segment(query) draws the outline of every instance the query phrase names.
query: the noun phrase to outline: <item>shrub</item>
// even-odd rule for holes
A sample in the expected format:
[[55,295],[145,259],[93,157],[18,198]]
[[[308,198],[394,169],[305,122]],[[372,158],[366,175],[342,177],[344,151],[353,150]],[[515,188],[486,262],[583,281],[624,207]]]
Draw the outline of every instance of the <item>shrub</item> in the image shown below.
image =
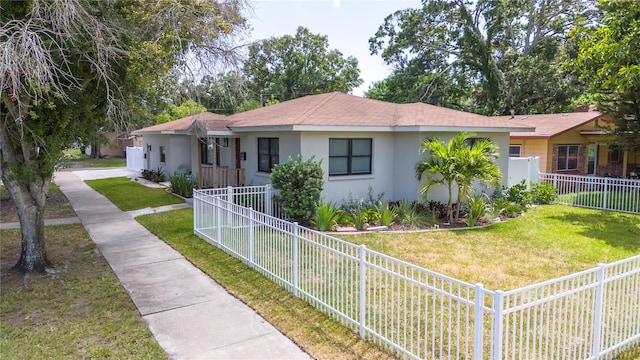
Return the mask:
[[486,205],[484,200],[486,196],[485,194],[476,194],[469,197],[469,211],[466,216],[465,221],[466,225],[470,227],[474,226],[477,221],[483,216],[487,205]]
[[381,226],[389,226],[395,219],[397,215],[397,208],[390,205],[388,201],[380,201],[376,207],[377,216]]
[[411,204],[405,199],[399,201],[394,205],[396,209],[397,213],[397,217],[398,221],[402,224],[404,224],[409,216],[411,216],[412,211]]
[[557,189],[554,188],[553,184],[547,184],[531,183],[532,191],[532,199],[533,203],[540,204],[549,204],[553,202],[557,199],[558,194]]
[[144,179],[154,182],[158,183],[163,181],[165,180],[165,176],[164,172],[161,167],[159,167],[155,170],[148,170],[146,169],[142,170],[141,175]]
[[312,222],[316,227],[320,231],[333,231],[342,220],[344,219],[345,215],[343,211],[339,208],[330,202],[328,203],[323,203],[316,208],[316,211]]
[[425,215],[426,214],[415,209],[413,209],[402,219],[401,223],[413,229],[421,228],[427,225],[434,225],[437,221],[430,222]]
[[193,189],[196,183],[194,179],[191,175],[180,173],[176,173],[170,177],[170,188],[172,192],[186,198],[192,198]]
[[441,218],[447,217],[447,204],[434,200],[429,200],[427,206],[428,209],[435,213],[438,219]]
[[505,196],[510,202],[515,203],[521,206],[521,207],[525,207],[533,203],[532,199],[532,192],[527,189],[526,181],[522,180],[520,183],[513,186],[507,190]]
[[282,200],[283,209],[291,221],[295,221],[303,225],[309,224],[315,213],[320,201],[320,197],[323,186],[323,171],[320,162],[316,162],[313,157],[303,162],[301,155],[299,153],[295,161],[289,157],[289,161],[283,164],[274,165],[271,175],[271,182],[274,188],[279,189]]
[[503,199],[494,199],[490,201],[486,208],[486,218],[493,219],[501,216],[506,210],[510,205],[510,203],[507,199],[501,198]]
[[379,203],[384,195],[384,192],[374,197],[372,185],[369,185],[368,189],[368,193],[366,198],[360,198],[355,196],[350,192],[347,198],[342,203],[340,207],[347,214],[352,216],[366,209],[370,209],[375,208],[378,203]]
[[367,223],[371,221],[375,220],[376,214],[375,210],[371,209],[364,209],[350,216],[355,228],[360,231],[365,230]]

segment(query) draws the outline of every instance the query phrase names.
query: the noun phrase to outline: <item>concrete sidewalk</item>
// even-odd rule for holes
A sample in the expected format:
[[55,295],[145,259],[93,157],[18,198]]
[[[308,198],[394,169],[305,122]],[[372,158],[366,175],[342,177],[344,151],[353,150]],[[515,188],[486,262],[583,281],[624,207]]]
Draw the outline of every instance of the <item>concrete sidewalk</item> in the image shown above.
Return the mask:
[[87,173],[81,173],[82,179],[73,172],[64,171],[55,173],[55,182],[68,198],[85,228],[129,294],[157,340],[171,359],[309,359],[310,357],[295,344],[242,302],[228,293],[207,275],[194,266],[181,255],[134,220],[131,215],[120,210],[103,196],[82,181],[91,178]]

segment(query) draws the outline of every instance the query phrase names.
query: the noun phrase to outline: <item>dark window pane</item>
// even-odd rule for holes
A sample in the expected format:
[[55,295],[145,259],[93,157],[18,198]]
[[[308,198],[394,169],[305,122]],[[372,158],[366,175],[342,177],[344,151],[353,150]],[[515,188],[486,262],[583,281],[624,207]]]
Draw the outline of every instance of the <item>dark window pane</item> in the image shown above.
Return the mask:
[[329,174],[332,175],[343,175],[348,174],[348,158],[346,157],[338,157],[336,158],[330,158],[329,167]]
[[368,157],[353,157],[352,162],[351,173],[356,174],[366,174],[371,173],[370,164],[370,158]]
[[352,155],[355,156],[359,156],[364,155],[368,156],[371,155],[371,139],[353,139],[352,142]]
[[349,139],[330,139],[329,142],[329,156],[348,156],[349,152]]

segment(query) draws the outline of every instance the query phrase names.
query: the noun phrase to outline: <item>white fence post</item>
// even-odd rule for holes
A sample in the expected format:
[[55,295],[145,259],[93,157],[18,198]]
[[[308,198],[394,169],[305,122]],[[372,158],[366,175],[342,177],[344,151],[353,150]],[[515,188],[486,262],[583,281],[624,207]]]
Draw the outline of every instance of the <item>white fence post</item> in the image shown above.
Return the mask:
[[604,184],[603,201],[602,208],[607,209],[609,209],[608,204],[607,206],[608,192],[609,182],[609,178],[605,178],[604,180]]
[[474,347],[473,356],[474,360],[483,360],[483,344],[484,302],[484,290],[482,284],[478,283],[475,287],[475,297],[476,295],[474,306]]
[[504,295],[503,291],[499,290],[495,292],[494,301],[494,313],[493,340],[493,359],[498,360],[502,360],[503,327],[503,303]]
[[249,232],[248,236],[249,246],[249,255],[248,253],[250,267],[254,267],[254,227],[255,223],[254,216],[254,211],[252,208],[248,208],[249,216],[248,215],[249,223]]
[[592,359],[598,359],[600,355],[601,339],[602,318],[602,314],[604,294],[604,277],[605,265],[601,263],[598,264],[597,279],[596,296],[595,300],[594,319],[593,340]]
[[218,244],[218,246],[221,242],[222,226],[222,211],[220,203],[222,201],[217,197],[215,197],[215,201],[216,221],[216,229],[217,233],[216,237],[216,241]]
[[273,194],[272,189],[272,185],[270,184],[266,184],[265,187],[265,191],[266,195],[265,204],[266,209],[265,213],[270,216],[273,216],[272,198]]
[[299,267],[298,261],[299,262],[298,252],[299,244],[299,226],[297,222],[294,222],[293,225],[293,280],[293,293],[297,298],[299,291],[299,275],[298,271]]
[[366,315],[366,253],[367,249],[365,245],[360,245],[360,259],[359,263],[360,269],[360,284],[359,288],[360,294],[359,301],[360,299],[359,309],[360,314],[359,334],[362,339],[366,338],[365,337]]

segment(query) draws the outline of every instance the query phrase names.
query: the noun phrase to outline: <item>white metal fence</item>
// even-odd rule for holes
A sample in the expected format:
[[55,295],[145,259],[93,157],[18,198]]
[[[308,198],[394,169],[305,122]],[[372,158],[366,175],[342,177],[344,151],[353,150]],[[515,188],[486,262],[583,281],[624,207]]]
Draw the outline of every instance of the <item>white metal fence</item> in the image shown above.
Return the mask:
[[640,180],[600,177],[541,173],[540,178],[541,182],[552,184],[558,191],[558,203],[582,207],[633,213],[640,214]]
[[473,285],[405,262],[269,215],[234,202],[259,206],[263,209],[273,209],[267,198],[260,199],[256,193],[267,194],[267,188],[251,187],[247,188],[194,190],[194,233],[243,261],[249,266],[335,318],[358,333],[403,358],[428,359],[524,359],[539,358],[588,359],[607,358],[640,343],[640,256],[543,283],[507,292],[484,289],[481,284]]
[[130,147],[126,146],[126,153],[125,151],[126,157],[127,169],[138,172],[144,169],[144,155],[142,147]]

